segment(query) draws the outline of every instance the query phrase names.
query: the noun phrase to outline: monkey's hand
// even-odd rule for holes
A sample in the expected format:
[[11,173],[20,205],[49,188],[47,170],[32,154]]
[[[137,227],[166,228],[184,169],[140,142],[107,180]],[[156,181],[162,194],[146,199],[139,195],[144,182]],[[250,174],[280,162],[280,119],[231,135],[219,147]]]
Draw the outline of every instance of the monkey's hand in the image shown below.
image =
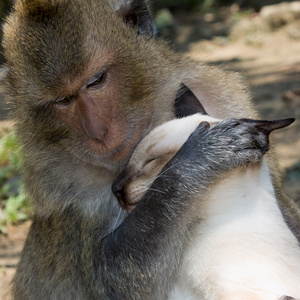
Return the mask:
[[199,188],[206,188],[223,174],[233,169],[243,165],[257,162],[261,160],[263,155],[268,151],[269,147],[268,134],[262,132],[248,120],[227,119],[210,128],[207,122],[200,123],[196,130],[191,135],[187,141],[167,164],[161,173],[171,173],[176,182],[180,184],[182,189],[190,191],[196,188],[199,192]]
[[201,166],[204,168],[216,169],[218,173],[228,171],[233,168],[249,163],[253,163],[258,162],[269,149],[269,134],[273,131],[288,126],[294,122],[294,118],[270,121],[245,119],[226,119],[220,122],[216,125],[210,128],[208,123],[204,122],[200,124],[180,150],[174,160],[180,160],[188,164],[192,163]]
[[[242,120],[232,119],[226,119],[209,129],[205,124],[198,127],[190,137],[186,146],[193,147],[196,151],[196,154],[190,153],[192,159],[196,159],[201,165],[202,161],[198,158],[206,158],[203,160],[217,167],[218,172],[225,171],[225,172],[242,165],[257,162],[261,160],[263,155],[269,150],[269,140],[268,138],[269,132],[263,132],[258,127],[256,121],[241,119]],[[192,144],[189,146],[188,143]]]

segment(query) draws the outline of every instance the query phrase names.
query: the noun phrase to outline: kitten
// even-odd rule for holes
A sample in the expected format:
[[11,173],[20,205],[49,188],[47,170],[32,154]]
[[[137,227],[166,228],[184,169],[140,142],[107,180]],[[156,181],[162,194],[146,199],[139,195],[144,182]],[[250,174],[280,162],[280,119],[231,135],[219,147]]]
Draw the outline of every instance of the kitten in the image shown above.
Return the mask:
[[[193,238],[190,245],[184,254],[177,286],[173,289],[169,297],[170,300],[218,299],[239,300],[259,300],[294,299],[287,297],[279,298],[283,295],[300,297],[300,250],[299,243],[286,224],[277,203],[276,196],[265,157],[259,162],[237,167],[220,179],[208,193],[205,199],[199,199],[198,220]],[[121,206],[131,212],[149,189],[159,189],[154,182],[157,176],[164,176],[162,170],[165,165],[175,154],[201,122],[209,122],[208,131],[215,126],[225,126],[230,120],[223,121],[201,114],[196,114],[188,117],[170,121],[156,128],[147,135],[136,148],[125,170],[115,181],[113,189]],[[277,121],[257,121],[244,119],[239,121],[244,125],[249,127],[249,134],[254,130],[266,138],[266,147],[264,152],[268,151],[268,135],[273,130],[287,126],[292,123],[292,119]]]

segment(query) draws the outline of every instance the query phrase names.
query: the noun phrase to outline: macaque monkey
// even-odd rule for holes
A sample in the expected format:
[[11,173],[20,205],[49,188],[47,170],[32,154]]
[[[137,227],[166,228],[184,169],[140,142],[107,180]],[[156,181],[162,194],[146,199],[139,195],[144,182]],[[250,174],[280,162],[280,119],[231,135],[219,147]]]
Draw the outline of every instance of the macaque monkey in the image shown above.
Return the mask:
[[[244,164],[237,164],[243,154],[237,150],[232,162],[234,168],[222,174],[215,182],[205,194],[198,197],[198,220],[191,243],[185,251],[181,270],[177,284],[168,299],[173,300],[220,300],[224,299],[237,300],[243,299],[252,300],[271,300],[278,299],[283,295],[300,296],[300,248],[297,240],[284,221],[278,205],[269,171],[265,159],[260,160],[260,155],[250,165],[246,159]],[[185,148],[190,156],[192,151],[199,153],[211,152],[211,140],[223,133],[230,149],[239,135],[242,143],[249,138],[255,140],[254,144],[261,150],[261,154],[266,153],[269,147],[268,135],[273,130],[285,127],[292,123],[293,119],[274,121],[257,121],[246,119],[226,119],[222,121],[202,114],[195,114],[188,117],[169,121],[152,130],[136,147],[127,166],[112,186],[122,207],[134,212],[135,207],[139,207],[138,203],[149,190],[160,191],[167,200],[168,193],[160,189],[155,180],[158,176],[164,178],[167,172],[161,172],[164,166],[176,153],[201,122],[205,122],[208,136],[202,135],[201,149]],[[172,180],[178,183],[191,171],[187,169],[179,174],[174,174]],[[228,155],[225,147],[212,159],[216,161],[223,160]],[[200,158],[191,167],[202,172],[206,169]],[[252,155],[257,155],[255,149]]]
[[[155,127],[176,117],[175,102],[180,101],[182,83],[190,88],[200,101],[208,114],[216,118],[236,117],[258,118],[247,90],[238,75],[224,72],[216,68],[195,62],[171,51],[164,42],[153,38],[153,27],[147,4],[142,0],[17,0],[3,27],[4,35],[3,40],[6,74],[4,82],[13,111],[16,130],[23,154],[23,174],[24,186],[33,206],[33,221],[13,283],[13,299],[103,299],[132,300],[165,299],[176,282],[184,251],[189,242],[196,216],[192,213],[198,204],[193,195],[196,189],[198,195],[205,194],[212,183],[211,174],[228,172],[232,165],[213,161],[221,146],[227,144],[222,134],[212,141],[212,152],[203,155],[203,160],[207,162],[207,170],[200,177],[196,169],[182,185],[165,178],[158,178],[160,188],[168,190],[168,200],[159,192],[153,191],[141,200],[139,206],[129,216],[119,206],[111,190],[112,183],[125,167],[133,150],[143,137]],[[300,224],[296,205],[287,199],[282,198],[281,206],[290,227],[295,228]],[[168,163],[175,166],[164,173],[170,176],[183,167],[176,165],[176,159]],[[197,134],[186,143],[197,143]],[[239,150],[244,150],[245,144],[238,143]],[[225,160],[232,161],[233,151]],[[185,152],[187,168],[190,159]]]

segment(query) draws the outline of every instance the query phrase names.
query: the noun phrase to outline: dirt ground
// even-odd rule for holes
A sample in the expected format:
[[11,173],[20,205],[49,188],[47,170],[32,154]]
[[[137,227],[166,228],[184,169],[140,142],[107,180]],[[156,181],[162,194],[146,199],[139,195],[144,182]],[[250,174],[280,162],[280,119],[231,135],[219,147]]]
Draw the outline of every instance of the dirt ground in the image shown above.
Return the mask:
[[[258,30],[250,33],[246,31],[238,37],[225,38],[221,37],[215,37],[210,40],[195,41],[187,45],[185,55],[189,55],[196,59],[210,64],[219,65],[224,68],[240,72],[248,83],[250,87],[254,102],[264,118],[271,119],[293,117],[297,120],[292,126],[274,133],[272,143],[276,147],[278,155],[278,164],[281,171],[286,192],[300,204],[300,28],[299,20],[295,20],[275,30]],[[7,292],[9,288],[9,283],[15,271],[15,267],[29,228],[30,222],[8,227],[8,235],[0,234],[0,299],[9,299]],[[4,121],[4,114],[2,114],[1,128],[12,126],[8,120]],[[3,106],[0,101],[0,111]]]

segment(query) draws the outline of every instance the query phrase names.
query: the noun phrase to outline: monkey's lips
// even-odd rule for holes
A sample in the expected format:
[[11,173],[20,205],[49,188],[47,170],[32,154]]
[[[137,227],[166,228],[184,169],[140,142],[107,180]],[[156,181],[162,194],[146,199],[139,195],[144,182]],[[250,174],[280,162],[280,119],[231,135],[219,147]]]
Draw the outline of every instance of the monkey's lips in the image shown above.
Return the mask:
[[128,134],[126,134],[126,138],[119,143],[117,142],[121,139],[108,136],[108,137],[101,140],[93,138],[89,138],[88,143],[90,148],[98,154],[105,157],[115,161],[122,161],[127,159],[135,145],[138,143],[139,137],[141,130],[135,128],[131,128]]

